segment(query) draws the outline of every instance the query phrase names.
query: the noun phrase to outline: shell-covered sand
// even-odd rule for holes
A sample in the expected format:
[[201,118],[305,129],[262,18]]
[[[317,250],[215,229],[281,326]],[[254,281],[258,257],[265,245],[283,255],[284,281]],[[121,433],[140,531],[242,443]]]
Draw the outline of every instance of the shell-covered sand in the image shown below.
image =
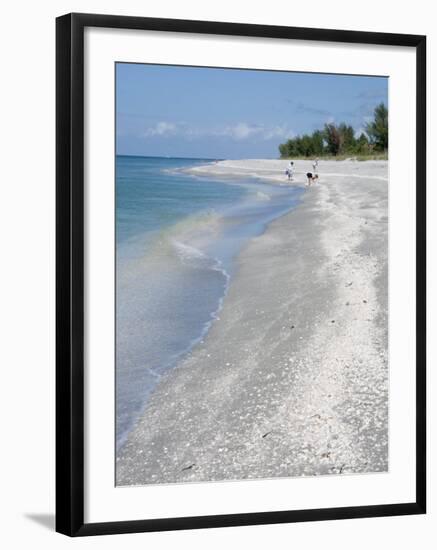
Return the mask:
[[[308,188],[298,208],[270,224],[264,233],[250,242],[238,258],[238,266],[219,316],[206,337],[179,366],[165,376],[151,397],[140,420],[117,457],[116,478],[118,485],[134,485],[330,474],[343,474],[388,471],[388,375],[387,338],[388,164],[384,161],[320,161],[319,166],[320,182]],[[286,185],[285,161],[250,160],[218,162],[194,169],[192,173],[206,173],[224,177],[255,177]],[[311,162],[297,161],[293,185],[304,185],[306,172],[312,171]]]

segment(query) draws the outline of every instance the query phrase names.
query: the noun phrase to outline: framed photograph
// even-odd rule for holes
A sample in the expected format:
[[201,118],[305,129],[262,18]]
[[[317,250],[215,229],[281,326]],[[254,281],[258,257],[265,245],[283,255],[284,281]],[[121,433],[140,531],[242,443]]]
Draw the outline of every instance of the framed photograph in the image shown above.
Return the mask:
[[425,513],[425,144],[425,36],[69,13],[57,19],[57,531],[74,536],[413,514]]

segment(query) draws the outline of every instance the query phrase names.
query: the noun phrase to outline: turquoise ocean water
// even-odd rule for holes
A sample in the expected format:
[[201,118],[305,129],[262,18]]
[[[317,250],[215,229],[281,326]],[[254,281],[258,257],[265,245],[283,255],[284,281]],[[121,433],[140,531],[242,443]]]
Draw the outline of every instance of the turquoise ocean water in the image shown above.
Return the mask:
[[187,159],[117,156],[116,161],[116,441],[119,449],[141,414],[149,396],[163,374],[176,365],[206,334],[221,306],[235,271],[237,254],[253,237],[262,233],[269,222],[287,212],[297,204],[301,190],[286,186],[276,186],[243,179],[221,181],[211,177],[196,177],[182,173],[181,168],[213,162],[209,159]]

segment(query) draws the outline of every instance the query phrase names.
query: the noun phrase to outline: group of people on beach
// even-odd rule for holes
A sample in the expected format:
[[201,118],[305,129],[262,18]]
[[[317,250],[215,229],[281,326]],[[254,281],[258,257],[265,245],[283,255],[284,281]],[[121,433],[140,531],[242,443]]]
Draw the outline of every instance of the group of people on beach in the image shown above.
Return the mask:
[[[313,183],[317,180],[318,180],[318,158],[317,158],[312,161],[313,172],[307,172],[306,176],[307,178],[307,185],[311,185]],[[287,176],[289,181],[293,181],[294,173],[295,171],[294,166],[294,162],[290,161],[287,168],[285,172]]]

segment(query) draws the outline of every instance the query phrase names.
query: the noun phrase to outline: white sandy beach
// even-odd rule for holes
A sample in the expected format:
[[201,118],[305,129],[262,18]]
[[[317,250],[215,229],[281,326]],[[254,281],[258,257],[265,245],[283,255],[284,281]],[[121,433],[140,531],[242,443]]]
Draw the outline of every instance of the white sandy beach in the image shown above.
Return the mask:
[[[223,160],[182,170],[193,175],[212,175],[222,178],[250,178],[284,185],[288,183],[285,171],[288,166],[288,160],[252,159],[248,160]],[[382,181],[387,181],[387,161],[319,161],[319,172],[326,182],[334,178],[348,178],[352,176],[357,180],[366,179],[376,179]],[[294,161],[295,171],[294,184],[306,184],[306,172],[313,172],[312,161],[302,160]]]
[[[387,272],[388,226],[388,163],[384,161],[320,161],[319,166],[320,181],[306,190],[301,204],[291,212],[271,223],[263,234],[251,241],[242,252],[221,311],[206,337],[179,366],[165,376],[149,400],[142,417],[130,434],[117,459],[116,477],[118,485],[133,485],[329,474],[343,474],[388,471]],[[272,183],[287,184],[285,169],[288,161],[264,160],[222,161],[191,169],[190,173],[214,175],[222,178],[252,177]],[[297,161],[294,185],[305,185],[307,172],[312,170],[310,161]]]

